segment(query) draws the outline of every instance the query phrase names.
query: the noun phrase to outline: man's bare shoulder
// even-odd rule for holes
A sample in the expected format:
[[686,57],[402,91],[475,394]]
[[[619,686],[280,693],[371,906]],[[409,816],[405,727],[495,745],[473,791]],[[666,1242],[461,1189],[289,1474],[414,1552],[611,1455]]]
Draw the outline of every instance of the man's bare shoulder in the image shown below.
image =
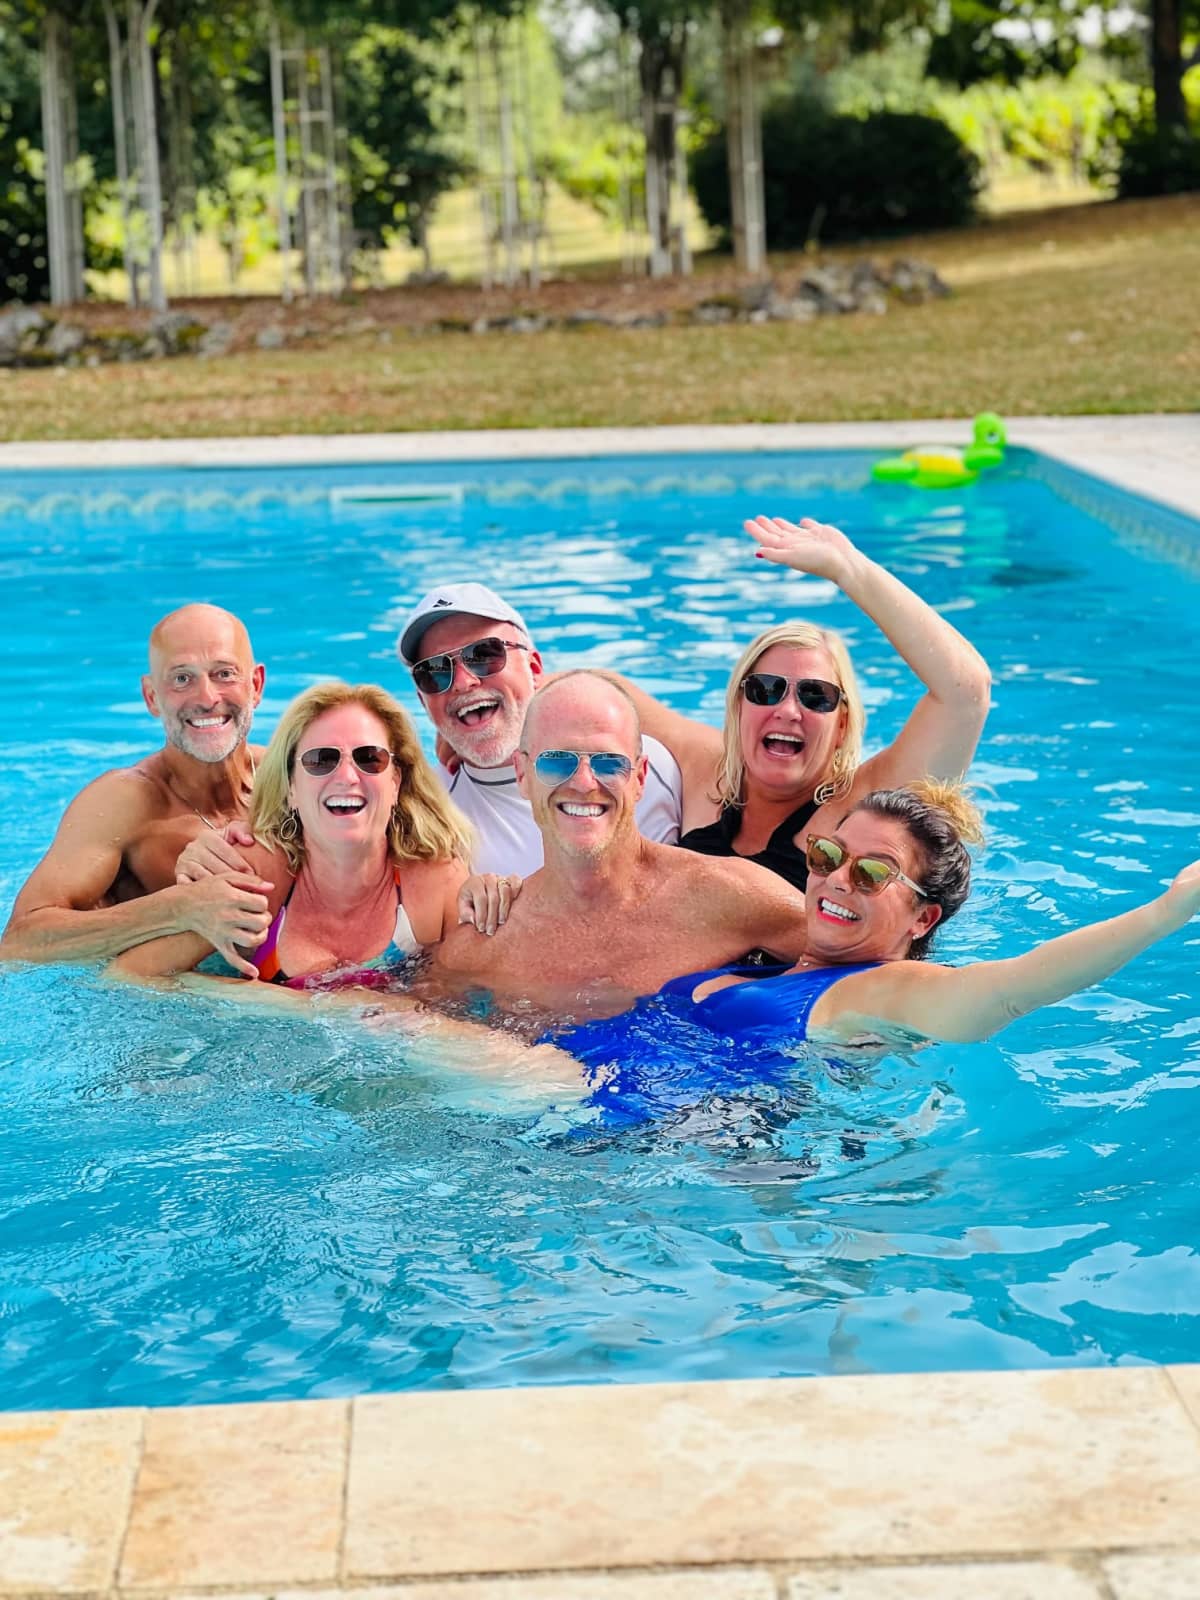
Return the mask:
[[736,856],[722,857],[709,856],[674,846],[653,846],[667,860],[662,863],[662,870],[669,873],[681,887],[698,892],[725,894],[738,897],[755,894],[771,900],[802,899],[801,893],[779,876],[760,864]]
[[156,757],[152,756],[130,767],[110,769],[86,785],[72,801],[70,809],[75,821],[125,819],[133,826],[152,822],[178,809],[178,803],[171,793]]

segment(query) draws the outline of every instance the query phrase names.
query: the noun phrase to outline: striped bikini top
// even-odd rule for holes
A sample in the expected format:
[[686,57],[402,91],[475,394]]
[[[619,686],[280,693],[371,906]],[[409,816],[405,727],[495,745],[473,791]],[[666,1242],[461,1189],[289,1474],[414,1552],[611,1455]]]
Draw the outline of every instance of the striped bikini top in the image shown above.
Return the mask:
[[[424,948],[416,939],[406,910],[402,902],[399,868],[394,868],[394,875],[397,897],[397,916],[390,942],[380,954],[356,964],[350,973],[338,973],[339,980],[362,982],[361,974],[378,974],[375,983],[381,982],[386,971]],[[323,983],[327,980],[327,974],[311,974],[291,979],[283,970],[278,955],[277,945],[285,924],[288,905],[295,888],[295,883],[273,919],[262,943],[248,958],[257,968],[261,981],[301,988]],[[371,986],[369,977],[365,986]]]

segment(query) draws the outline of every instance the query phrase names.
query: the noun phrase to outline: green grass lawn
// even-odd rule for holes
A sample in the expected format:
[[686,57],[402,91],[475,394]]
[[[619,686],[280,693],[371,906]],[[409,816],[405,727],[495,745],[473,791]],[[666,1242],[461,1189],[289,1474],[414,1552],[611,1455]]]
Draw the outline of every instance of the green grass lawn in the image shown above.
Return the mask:
[[[968,415],[985,408],[1008,414],[1185,411],[1200,409],[1200,195],[1161,201],[1095,205],[999,217],[967,231],[895,241],[874,254],[919,256],[936,264],[956,292],[947,300],[873,316],[858,315],[797,324],[677,326],[635,331],[595,328],[528,335],[413,334],[401,326],[384,343],[379,333],[306,342],[295,349],[85,370],[0,373],[0,436],[11,439],[397,431],[462,428],[848,420]],[[785,282],[802,268],[803,257],[777,257],[771,267]],[[699,272],[726,284],[728,266],[705,260]],[[592,279],[576,284],[583,303]]]

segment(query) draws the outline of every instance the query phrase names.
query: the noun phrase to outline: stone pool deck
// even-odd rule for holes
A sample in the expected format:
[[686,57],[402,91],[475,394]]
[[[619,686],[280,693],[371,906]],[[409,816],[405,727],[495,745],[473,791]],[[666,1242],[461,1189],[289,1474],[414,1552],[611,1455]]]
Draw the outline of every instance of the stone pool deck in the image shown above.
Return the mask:
[[[354,1592],[365,1600],[975,1600],[1197,1600],[1200,1595],[1200,1366],[1110,1368],[429,1393],[261,1405],[0,1415],[0,1595],[313,1597]],[[636,452],[875,447],[967,439],[969,423],[935,423],[0,446],[0,468],[537,458]],[[1200,517],[1200,416],[1013,420],[1011,441]]]
[[477,1391],[206,1408],[12,1414],[0,1420],[0,1594],[17,1595],[367,1594],[399,1600],[979,1600],[1190,1600],[1200,1593],[1200,1367],[1186,1366]]

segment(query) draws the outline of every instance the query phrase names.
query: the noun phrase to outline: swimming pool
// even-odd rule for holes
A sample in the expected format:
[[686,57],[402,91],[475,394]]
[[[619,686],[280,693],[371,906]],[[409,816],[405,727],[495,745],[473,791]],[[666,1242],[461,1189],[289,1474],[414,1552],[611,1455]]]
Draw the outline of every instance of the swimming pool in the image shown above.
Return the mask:
[[[6,1027],[0,1211],[0,1408],[319,1396],[404,1388],[1180,1360],[1195,1356],[1200,1279],[1192,1238],[1200,1198],[1182,1094],[1197,1087],[1196,936],[1185,932],[1106,984],[982,1047],[945,1047],[852,1076],[801,1060],[792,1083],[693,1106],[651,1128],[617,1136],[449,1069],[437,1054],[330,1022],[250,1019],[196,1002],[114,992],[64,969],[0,972]],[[953,616],[994,667],[996,701],[976,770],[992,835],[973,904],[947,931],[943,957],[1004,953],[1144,896],[1198,850],[1193,677],[1199,592],[1194,525],[1024,454],[960,498],[871,486],[867,453],[69,475],[22,472],[0,477],[0,555],[9,605],[0,655],[11,711],[4,753],[0,888],[5,910],[72,793],[104,767],[138,758],[155,740],[136,688],[147,625],[176,603],[206,597],[245,615],[270,673],[259,736],[295,691],[328,674],[383,681],[416,707],[393,655],[397,620],[432,580],[481,573],[522,608],[551,660],[620,666],[683,708],[716,720],[734,651],[761,628],[799,611],[847,630],[866,682],[872,745],[892,735],[913,700],[906,670],[828,585],[761,568],[738,524],[759,508],[832,519]]]

